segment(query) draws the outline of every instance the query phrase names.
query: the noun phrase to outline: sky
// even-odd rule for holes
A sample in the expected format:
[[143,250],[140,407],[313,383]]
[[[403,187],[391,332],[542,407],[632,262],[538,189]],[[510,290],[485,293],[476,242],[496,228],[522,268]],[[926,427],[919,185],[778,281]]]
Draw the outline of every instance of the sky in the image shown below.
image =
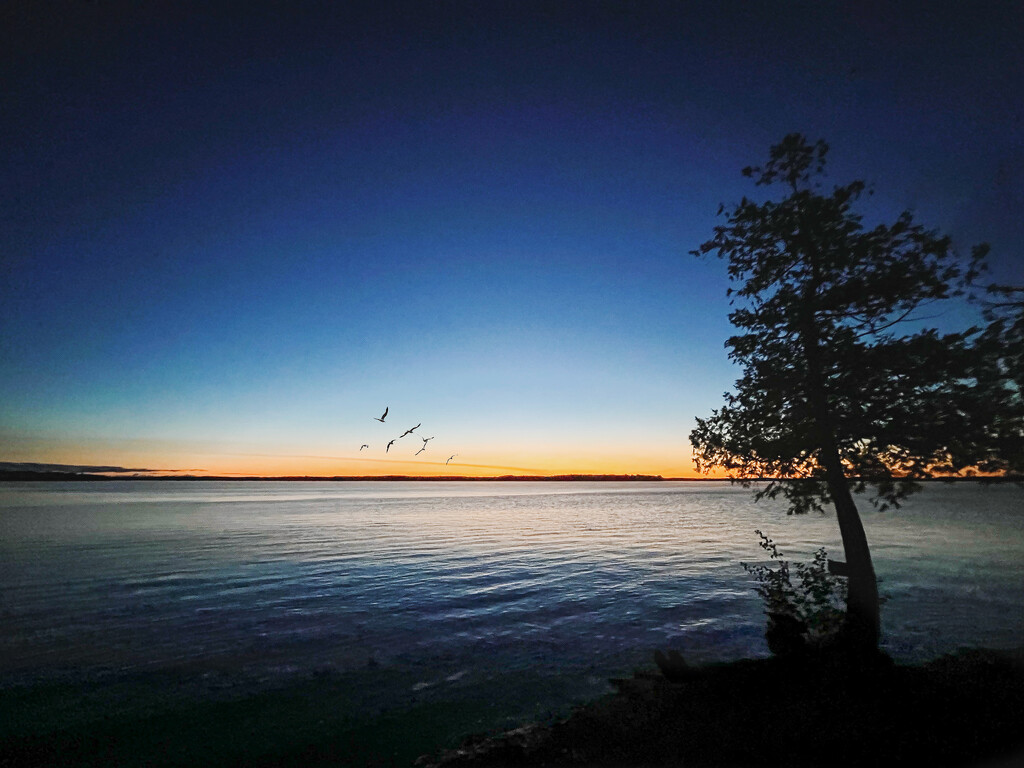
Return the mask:
[[850,2],[533,3],[529,2],[327,3],[6,3],[0,13],[0,153],[0,460],[246,475],[637,473],[694,476],[689,436],[695,417],[709,415],[738,376],[723,346],[730,333],[725,264],[688,254],[712,234],[719,204],[768,195],[740,174],[792,130],[829,143],[829,182],[865,179],[876,190],[865,213],[887,221],[909,208],[921,222],[951,235],[963,254],[980,241],[992,244],[992,279],[1020,283],[1024,274],[1024,6],[1018,3]]

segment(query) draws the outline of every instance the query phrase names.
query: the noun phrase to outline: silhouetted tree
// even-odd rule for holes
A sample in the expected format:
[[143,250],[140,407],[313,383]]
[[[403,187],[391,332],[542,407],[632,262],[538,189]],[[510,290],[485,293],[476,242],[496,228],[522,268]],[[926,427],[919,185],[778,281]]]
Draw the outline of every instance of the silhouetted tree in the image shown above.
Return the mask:
[[1011,477],[1024,478],[1024,401],[1024,287],[991,284],[987,289],[990,299],[984,302],[987,325],[976,339],[973,377],[979,389],[979,400],[990,414],[990,450],[981,467],[991,472],[1000,472]]
[[[699,471],[724,467],[734,479],[775,478],[756,493],[756,498],[785,496],[793,514],[835,506],[847,562],[834,567],[849,578],[844,635],[858,645],[875,647],[879,633],[879,597],[869,547],[853,495],[870,487],[877,507],[895,505],[916,488],[915,479],[969,470],[994,471],[1006,468],[1011,433],[1020,431],[1019,388],[1016,415],[1001,427],[1002,438],[996,439],[997,411],[1014,397],[1005,366],[993,352],[1008,324],[990,326],[988,338],[973,329],[948,334],[922,327],[914,312],[925,305],[962,295],[964,286],[979,274],[988,246],[976,247],[967,263],[954,252],[949,238],[916,224],[906,211],[892,223],[867,228],[852,207],[866,189],[862,180],[822,191],[827,145],[793,133],[771,148],[767,165],[742,170],[759,185],[780,185],[785,197],[758,203],[746,198],[725,212],[726,220],[693,255],[713,254],[728,261],[733,323],[741,332],[728,339],[729,356],[743,368],[734,392],[725,394],[725,404],[697,424],[690,437]],[[982,389],[992,396],[991,407],[983,403]]]

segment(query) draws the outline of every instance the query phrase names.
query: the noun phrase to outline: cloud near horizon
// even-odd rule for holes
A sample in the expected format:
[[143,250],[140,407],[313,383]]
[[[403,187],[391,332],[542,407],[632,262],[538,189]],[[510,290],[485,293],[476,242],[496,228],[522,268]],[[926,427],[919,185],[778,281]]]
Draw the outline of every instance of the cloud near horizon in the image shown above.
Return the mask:
[[200,469],[172,469],[136,468],[116,466],[86,465],[25,462],[14,462],[0,461],[0,471],[65,472],[118,473],[144,473],[167,472],[201,472],[206,470]]

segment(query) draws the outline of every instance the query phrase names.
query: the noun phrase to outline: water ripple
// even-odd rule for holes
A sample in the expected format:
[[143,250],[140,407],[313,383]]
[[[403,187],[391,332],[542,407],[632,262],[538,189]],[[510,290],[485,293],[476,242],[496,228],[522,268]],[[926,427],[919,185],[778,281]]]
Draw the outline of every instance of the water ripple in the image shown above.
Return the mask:
[[[779,504],[753,504],[748,491],[723,484],[382,483],[202,483],[184,487],[142,482],[82,489],[56,484],[15,485],[0,491],[0,675],[34,677],[61,670],[174,668],[253,669],[264,679],[291,670],[364,667],[371,657],[376,663],[448,665],[471,681],[492,665],[513,668],[541,660],[555,668],[576,669],[597,663],[628,666],[657,647],[676,647],[700,659],[764,653],[762,609],[739,562],[762,562],[753,528],[769,531],[789,558],[806,560],[819,545],[841,553],[832,516],[787,517]],[[1024,529],[1020,489],[959,486],[924,493],[898,513],[863,512],[882,584],[887,648],[905,656],[924,655],[974,642],[1012,646],[1024,631]]]

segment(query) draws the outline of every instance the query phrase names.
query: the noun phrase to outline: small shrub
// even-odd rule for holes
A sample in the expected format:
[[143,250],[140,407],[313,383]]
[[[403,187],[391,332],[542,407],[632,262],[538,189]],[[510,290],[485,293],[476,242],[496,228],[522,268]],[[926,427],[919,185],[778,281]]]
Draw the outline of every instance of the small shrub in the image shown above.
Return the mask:
[[770,649],[775,655],[789,655],[823,645],[839,635],[845,616],[845,581],[829,573],[827,554],[825,548],[818,548],[810,563],[793,562],[797,582],[793,582],[790,566],[772,539],[757,529],[761,546],[776,565],[753,565],[741,563],[745,571],[753,576],[756,582],[755,590],[763,600],[768,621],[765,634]]

